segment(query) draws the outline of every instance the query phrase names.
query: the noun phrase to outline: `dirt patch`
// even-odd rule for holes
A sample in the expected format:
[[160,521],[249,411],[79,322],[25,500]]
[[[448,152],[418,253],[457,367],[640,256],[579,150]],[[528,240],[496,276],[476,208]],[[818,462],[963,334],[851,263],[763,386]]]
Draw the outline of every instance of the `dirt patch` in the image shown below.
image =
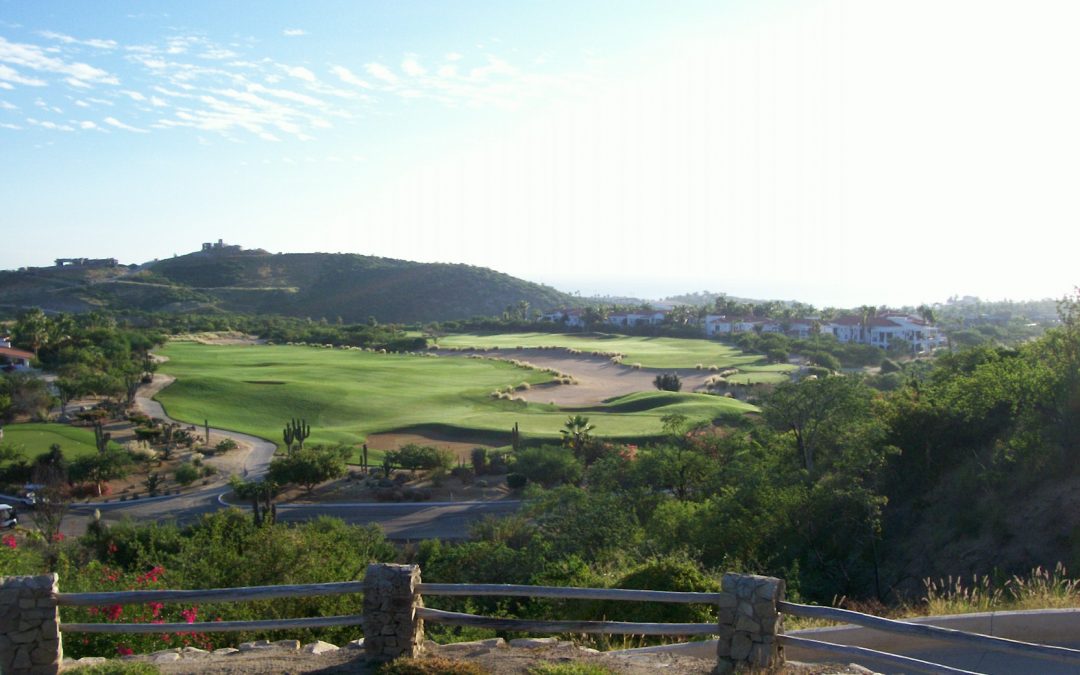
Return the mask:
[[[384,433],[372,434],[367,437],[368,448],[382,451],[396,450],[405,445],[412,444],[434,447],[451,451],[460,459],[468,461],[473,448],[481,447],[490,449],[499,446],[492,443],[490,438],[453,437],[432,432],[416,433],[391,433]],[[506,444],[509,444],[509,432]]]
[[227,331],[225,332],[208,332],[184,334],[175,335],[170,338],[171,341],[182,341],[195,342],[200,344],[215,345],[252,345],[265,344],[267,341],[256,336],[233,331]]
[[[402,493],[401,503],[412,501],[410,495],[416,494],[426,496],[421,501],[443,502],[460,501],[492,501],[515,497],[514,493],[507,485],[506,476],[486,474],[466,482],[450,475],[434,482],[422,472],[418,472],[417,476],[398,484],[395,480],[395,485]],[[291,488],[280,494],[279,503],[355,503],[368,502],[375,503],[380,501],[377,496],[379,481],[364,476],[356,470],[349,477],[318,486],[310,494],[299,488]],[[395,476],[410,476],[409,471],[397,470]]]

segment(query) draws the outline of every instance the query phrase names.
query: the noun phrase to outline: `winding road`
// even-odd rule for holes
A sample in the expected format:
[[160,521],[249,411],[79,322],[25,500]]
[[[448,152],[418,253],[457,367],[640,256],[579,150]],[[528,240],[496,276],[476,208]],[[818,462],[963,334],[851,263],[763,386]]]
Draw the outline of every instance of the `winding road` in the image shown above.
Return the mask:
[[[514,512],[521,506],[518,500],[403,503],[347,503],[277,504],[278,520],[284,522],[299,522],[326,515],[339,518],[350,524],[378,524],[390,539],[415,540],[431,538],[466,539],[471,524],[489,515],[506,515]],[[61,528],[65,536],[82,536],[96,509],[104,522],[116,522],[127,518],[137,522],[172,521],[182,524],[193,522],[201,516],[233,505],[224,500],[230,491],[224,480],[187,493],[124,501],[72,504]],[[262,438],[229,430],[210,428],[211,437],[230,438],[249,449],[227,453],[215,461],[223,478],[235,471],[249,480],[265,477],[277,445]],[[142,388],[135,398],[136,409],[151,417],[187,425],[168,417],[160,403],[151,397],[173,382],[173,377],[157,374],[152,383]]]

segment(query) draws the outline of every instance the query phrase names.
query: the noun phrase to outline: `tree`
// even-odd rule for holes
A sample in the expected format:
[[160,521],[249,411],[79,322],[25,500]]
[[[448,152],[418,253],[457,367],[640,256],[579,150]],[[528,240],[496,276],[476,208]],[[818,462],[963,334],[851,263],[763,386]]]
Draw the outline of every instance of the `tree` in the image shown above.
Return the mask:
[[99,497],[102,492],[102,483],[123,478],[129,474],[134,461],[129,453],[124,449],[115,445],[108,445],[105,449],[95,455],[80,457],[72,463],[68,473],[74,481],[90,481],[94,483]]
[[522,450],[514,455],[513,471],[524,476],[530,481],[549,487],[561,484],[575,484],[581,480],[583,469],[583,463],[567,448],[545,446]]
[[820,450],[833,447],[858,423],[865,421],[869,413],[870,394],[867,388],[855,379],[843,375],[816,379],[804,379],[797,383],[779,384],[765,402],[763,411],[766,420],[775,430],[791,432],[803,469],[814,474]]
[[10,405],[8,409],[6,419],[10,420],[17,416],[23,415],[28,416],[32,419],[43,419],[55,399],[50,395],[45,381],[29,373],[21,372],[6,374],[0,382],[0,395],[7,395],[10,399]]
[[681,379],[676,372],[658,374],[654,379],[654,386],[659,390],[676,392],[680,391],[682,386]]
[[37,355],[42,346],[47,345],[50,335],[50,323],[48,318],[40,308],[34,308],[21,315],[16,322],[13,329],[16,344],[27,347]]
[[560,432],[563,438],[563,445],[569,447],[574,451],[575,457],[584,458],[586,447],[590,440],[590,434],[594,427],[590,422],[588,417],[580,415],[575,415],[568,418]]
[[351,454],[351,449],[343,445],[328,447],[316,445],[308,448],[299,448],[284,456],[275,458],[270,465],[268,475],[269,479],[278,484],[291,484],[303,486],[310,495],[316,485],[325,481],[342,477],[346,472],[346,460]]

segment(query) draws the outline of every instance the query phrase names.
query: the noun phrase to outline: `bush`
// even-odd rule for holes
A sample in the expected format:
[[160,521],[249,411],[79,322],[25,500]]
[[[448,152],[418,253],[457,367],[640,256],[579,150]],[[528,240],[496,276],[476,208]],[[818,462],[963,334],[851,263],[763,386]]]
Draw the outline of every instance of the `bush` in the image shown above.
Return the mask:
[[239,444],[234,440],[230,438],[226,438],[216,444],[215,449],[218,452],[225,452],[237,449]]
[[524,475],[516,473],[507,474],[507,484],[510,489],[517,490],[524,488],[528,480]]
[[677,392],[681,390],[681,379],[675,372],[656,375],[654,382],[655,387],[659,390]]
[[528,448],[516,454],[513,467],[516,473],[524,476],[527,480],[549,487],[564,483],[575,484],[581,480],[584,468],[580,460],[575,457],[571,449],[553,446],[545,446],[537,448]]
[[880,367],[880,373],[884,375],[885,374],[899,372],[901,369],[900,365],[892,359],[888,358],[884,358],[881,362]]
[[200,472],[197,467],[190,463],[183,463],[175,469],[174,478],[180,484],[185,486],[189,485],[200,477]]
[[449,451],[428,446],[422,446],[415,444],[408,444],[395,451],[390,451],[384,454],[386,458],[392,465],[411,470],[428,470],[440,467],[450,470],[454,463],[453,454]]

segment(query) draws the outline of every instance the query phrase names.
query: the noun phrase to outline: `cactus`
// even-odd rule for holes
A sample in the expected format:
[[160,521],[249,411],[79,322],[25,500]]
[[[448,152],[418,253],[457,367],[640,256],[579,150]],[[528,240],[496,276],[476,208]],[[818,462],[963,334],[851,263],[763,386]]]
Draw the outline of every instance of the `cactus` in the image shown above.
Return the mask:
[[512,449],[515,453],[520,450],[521,439],[520,435],[519,426],[516,421],[512,429],[512,437],[511,441]]
[[204,419],[205,443],[209,446],[210,438],[210,433],[209,428],[208,419]]
[[283,439],[288,449],[292,450],[295,444],[296,449],[302,449],[304,441],[310,436],[310,427],[304,419],[298,419],[294,418],[287,423],[283,431]]
[[366,472],[369,466],[368,461],[368,453],[369,451],[367,443],[363,443],[362,448],[362,460],[361,464],[362,470]]

